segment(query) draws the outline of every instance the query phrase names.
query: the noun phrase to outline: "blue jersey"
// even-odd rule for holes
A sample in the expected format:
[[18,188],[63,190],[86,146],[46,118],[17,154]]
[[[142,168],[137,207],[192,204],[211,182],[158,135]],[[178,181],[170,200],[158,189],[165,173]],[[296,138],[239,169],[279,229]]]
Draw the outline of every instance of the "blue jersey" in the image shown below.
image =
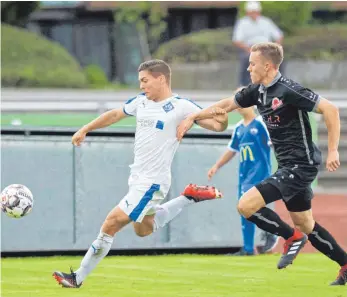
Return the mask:
[[235,128],[230,142],[228,146],[230,150],[238,152],[240,161],[239,164],[239,181],[240,191],[244,192],[265,179],[271,175],[271,166],[270,149],[271,141],[267,129],[260,116],[259,116],[246,126],[244,125],[242,121],[237,124]]

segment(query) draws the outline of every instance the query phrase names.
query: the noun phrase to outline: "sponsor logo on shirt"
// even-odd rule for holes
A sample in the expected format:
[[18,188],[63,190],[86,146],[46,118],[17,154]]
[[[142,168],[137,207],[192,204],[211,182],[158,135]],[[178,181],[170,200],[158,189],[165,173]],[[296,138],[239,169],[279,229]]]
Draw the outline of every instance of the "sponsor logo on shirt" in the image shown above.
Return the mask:
[[162,130],[164,129],[164,122],[160,120],[148,119],[138,119],[137,124],[137,126],[142,127],[156,128]]
[[274,99],[273,97],[272,104],[271,108],[274,110],[275,110],[281,106],[283,105],[283,104],[282,100],[281,100],[276,97]]
[[253,152],[250,146],[248,145],[244,146],[243,145],[240,149],[240,161],[241,163],[247,160],[253,161],[255,160]]
[[167,113],[174,109],[174,107],[172,103],[170,102],[169,102],[163,106],[164,111]]
[[256,128],[252,128],[251,127],[250,132],[252,135],[256,135],[258,133],[258,129]]
[[156,122],[155,120],[151,119],[138,119],[137,124],[138,126],[143,127],[154,127],[154,126]]
[[276,115],[270,115],[266,117],[265,120],[267,124],[267,126],[272,128],[275,127],[279,127],[279,125],[281,121],[280,116]]

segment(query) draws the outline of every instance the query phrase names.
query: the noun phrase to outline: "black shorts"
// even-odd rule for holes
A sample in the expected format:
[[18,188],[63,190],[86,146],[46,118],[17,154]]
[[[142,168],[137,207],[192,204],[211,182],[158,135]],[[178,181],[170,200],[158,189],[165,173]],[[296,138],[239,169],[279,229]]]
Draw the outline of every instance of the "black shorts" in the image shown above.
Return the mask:
[[286,205],[287,209],[292,212],[298,212],[311,209],[311,201],[313,197],[313,192],[311,186],[311,184],[317,176],[318,172],[318,167],[312,166],[297,166],[293,167],[280,167],[275,173],[265,180],[260,183],[256,187],[262,195],[266,203],[267,204],[282,199]]

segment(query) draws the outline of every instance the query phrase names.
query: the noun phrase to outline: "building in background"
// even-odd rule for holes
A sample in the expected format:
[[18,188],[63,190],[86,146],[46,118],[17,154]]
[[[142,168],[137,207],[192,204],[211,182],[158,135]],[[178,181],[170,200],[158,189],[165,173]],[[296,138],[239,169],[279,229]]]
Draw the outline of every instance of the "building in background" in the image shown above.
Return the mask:
[[[117,80],[126,84],[133,84],[138,81],[134,74],[136,68],[145,58],[150,56],[146,36],[140,33],[134,25],[128,24],[114,24],[114,12],[125,2],[89,1],[42,1],[40,9],[31,14],[27,26],[29,30],[39,33],[52,40],[58,42],[68,50],[78,60],[82,67],[92,64],[100,66],[106,74],[109,80]],[[187,33],[208,28],[212,29],[216,28],[232,26],[236,20],[237,10],[237,1],[225,2],[221,1],[200,2],[170,1],[161,3],[162,9],[167,12],[167,27],[159,39],[158,44]],[[138,2],[127,2],[126,5],[133,6]]]
[[[146,35],[139,32],[134,24],[114,24],[114,13],[122,6],[126,5],[130,7],[138,4],[138,2],[98,1],[41,1],[40,9],[31,14],[27,26],[29,30],[39,33],[50,39],[59,43],[63,46],[78,60],[83,68],[94,63],[102,68],[109,80],[117,80],[125,84],[137,84],[136,66],[150,56]],[[202,2],[188,1],[169,1],[160,3],[161,9],[165,10],[167,16],[165,20],[167,25],[165,30],[158,39],[157,45],[182,35],[205,29],[213,29],[233,26],[237,20],[238,7],[241,1],[206,1]],[[334,1],[332,2],[313,2],[315,7],[313,17],[322,21],[326,21],[347,18],[347,1],[340,2]]]

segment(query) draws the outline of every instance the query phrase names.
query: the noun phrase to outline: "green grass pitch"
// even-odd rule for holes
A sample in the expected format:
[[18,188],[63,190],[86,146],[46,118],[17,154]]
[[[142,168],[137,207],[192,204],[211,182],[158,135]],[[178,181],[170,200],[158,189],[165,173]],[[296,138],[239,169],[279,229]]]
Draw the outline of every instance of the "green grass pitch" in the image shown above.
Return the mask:
[[[1,123],[2,127],[10,126],[17,121],[20,120],[21,126],[36,127],[44,126],[49,127],[76,127],[76,130],[89,122],[94,119],[99,115],[91,113],[32,113],[1,113]],[[136,117],[128,117],[110,127],[131,127],[135,126],[136,122],[135,123]],[[234,125],[241,120],[240,114],[236,112],[228,113],[229,119],[229,125]],[[313,134],[313,140],[317,142],[317,122],[312,115],[311,118],[311,122]],[[199,126],[195,125],[195,128],[200,128]]]
[[60,297],[65,296],[88,297],[140,297],[144,296],[153,297],[291,297],[347,297],[347,286],[330,287],[329,283],[337,276],[338,266],[321,254],[302,254],[295,260],[295,264],[283,270],[277,270],[276,265],[279,255],[270,255],[251,257],[234,257],[221,255],[215,256],[191,255],[147,256],[111,256],[104,259],[88,278],[80,289],[64,289],[59,286],[51,275],[54,270],[69,271],[69,266],[78,267],[82,257],[17,258],[2,258],[2,297]]

